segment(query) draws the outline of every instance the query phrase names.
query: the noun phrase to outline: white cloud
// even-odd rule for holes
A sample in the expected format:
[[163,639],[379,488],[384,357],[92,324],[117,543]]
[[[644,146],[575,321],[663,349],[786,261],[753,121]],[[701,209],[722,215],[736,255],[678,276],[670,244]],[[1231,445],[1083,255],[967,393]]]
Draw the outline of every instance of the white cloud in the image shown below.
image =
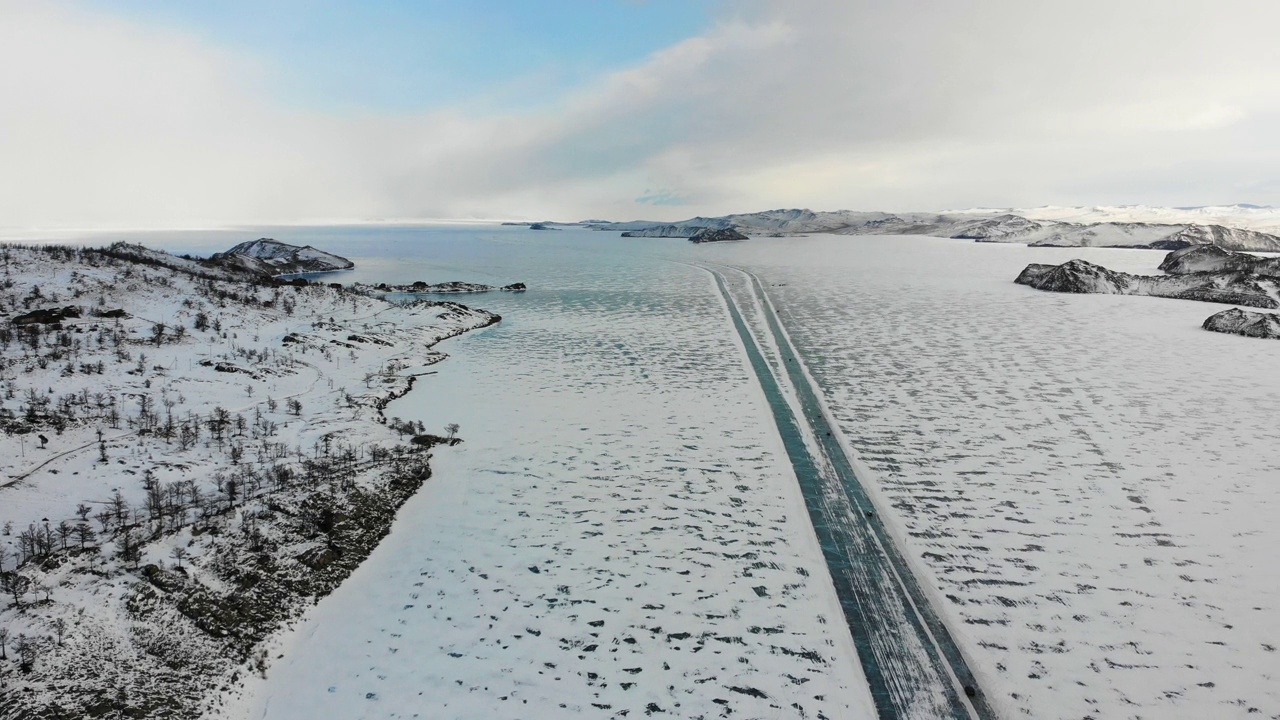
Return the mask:
[[97,15],[41,4],[2,2],[0,10],[0,225],[67,224],[155,224],[225,222],[234,218],[257,219],[320,211],[338,192],[360,198],[359,184],[347,182],[339,162],[341,153],[318,154],[314,151],[337,138],[333,125],[321,118],[297,116],[275,106],[259,91],[260,68],[175,33],[145,29]]
[[530,217],[672,217],[788,206],[920,209],[955,206],[1066,203],[1280,201],[1280,145],[1269,141],[1280,111],[1280,52],[1267,34],[1280,18],[1280,6],[1255,2],[1115,2],[1029,3],[1016,0],[916,0],[912,2],[762,1],[730,4],[713,29],[525,113],[461,107],[419,116],[332,117],[290,109],[272,98],[270,69],[187,36],[64,7],[0,0],[0,226],[88,224],[166,225],[341,218],[520,215]]

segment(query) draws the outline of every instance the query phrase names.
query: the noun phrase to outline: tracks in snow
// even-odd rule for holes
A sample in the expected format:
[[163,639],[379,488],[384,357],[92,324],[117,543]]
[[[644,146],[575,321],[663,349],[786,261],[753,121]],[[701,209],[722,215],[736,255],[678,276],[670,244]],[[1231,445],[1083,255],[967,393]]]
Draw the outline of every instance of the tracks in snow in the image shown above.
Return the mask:
[[777,375],[771,368],[759,343],[749,328],[722,272],[704,267],[713,276],[753,370],[763,390],[797,478],[881,719],[930,718],[985,720],[996,717],[957,646],[921,588],[904,557],[877,516],[871,498],[853,468],[813,384],[757,277],[740,270],[764,319],[764,327],[780,354]]

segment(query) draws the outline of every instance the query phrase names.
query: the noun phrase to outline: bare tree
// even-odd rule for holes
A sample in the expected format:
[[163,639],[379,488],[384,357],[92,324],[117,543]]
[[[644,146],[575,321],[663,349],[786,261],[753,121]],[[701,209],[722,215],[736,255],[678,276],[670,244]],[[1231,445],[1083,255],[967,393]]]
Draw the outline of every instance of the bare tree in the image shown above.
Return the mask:
[[8,628],[4,627],[0,627],[0,660],[7,660],[7,648],[10,635]]
[[178,434],[180,449],[183,451],[190,449],[196,441],[198,432],[192,424],[185,423],[180,426]]
[[25,634],[19,634],[14,643],[14,648],[19,660],[20,668],[23,672],[29,672],[33,669],[36,657],[37,649],[34,642],[30,640]]
[[141,559],[140,545],[132,530],[128,528],[122,532],[117,540],[118,557],[124,562],[132,564],[136,567],[137,563]]
[[110,509],[105,508],[95,515],[95,519],[99,522],[103,533],[107,532],[111,525],[114,515]]
[[456,436],[460,428],[460,426],[456,423],[449,423],[445,429],[448,434],[447,438],[451,443]]
[[87,543],[92,542],[95,538],[95,534],[88,522],[77,523],[74,529],[75,536],[82,550],[84,549]]
[[183,561],[189,554],[185,547],[177,546],[171,551],[171,555],[175,560],[180,569]]
[[128,503],[118,489],[114,491],[109,503],[109,507],[118,527],[123,526],[128,516],[130,508]]
[[65,636],[67,625],[66,620],[60,617],[54,620],[52,624],[54,630],[57,638],[57,643],[60,648],[63,644],[63,640]]
[[14,571],[0,574],[0,589],[12,596],[14,605],[19,608],[22,608],[21,600],[22,596],[27,592],[30,586],[30,580],[16,571]]

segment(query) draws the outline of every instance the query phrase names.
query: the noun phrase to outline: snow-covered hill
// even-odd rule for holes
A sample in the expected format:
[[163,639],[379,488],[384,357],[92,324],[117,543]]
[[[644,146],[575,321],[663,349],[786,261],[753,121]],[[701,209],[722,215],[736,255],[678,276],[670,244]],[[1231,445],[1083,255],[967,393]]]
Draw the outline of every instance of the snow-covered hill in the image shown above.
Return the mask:
[[[1280,236],[1254,229],[1243,223],[1227,222],[1229,213],[1214,211],[1199,213],[1187,211],[1132,213],[1133,218],[1151,216],[1150,220],[1122,219],[1120,214],[1095,213],[1099,220],[1092,220],[1087,213],[1075,213],[1089,222],[1067,221],[1056,216],[1073,216],[1066,212],[1045,212],[1040,215],[1019,211],[967,210],[943,213],[823,212],[800,209],[787,209],[709,218],[697,217],[674,223],[634,222],[616,223],[589,222],[583,224],[596,230],[621,231],[627,237],[690,237],[703,230],[732,228],[748,235],[781,236],[813,233],[899,235],[924,235],[992,242],[1007,242],[1041,246],[1076,247],[1130,247],[1168,249],[1210,244],[1233,250],[1256,251],[1280,251]],[[1255,212],[1275,218],[1280,228],[1280,211],[1257,208]]]
[[1226,250],[1215,246],[1201,245],[1186,248],[1169,253],[1160,265],[1159,269],[1173,275],[1228,271],[1243,272],[1280,279],[1280,258],[1259,256]]
[[243,242],[222,253],[215,254],[210,259],[219,264],[241,268],[257,274],[274,277],[284,275],[352,269],[355,265],[348,259],[309,246],[297,246],[266,238],[256,240]]
[[[1217,225],[1256,230],[1273,234],[1280,233],[1280,208],[1247,204],[1190,207],[1165,207],[1142,205],[1112,206],[1046,206],[1034,208],[1008,209],[1003,211],[1036,220],[1047,220],[1085,224],[1104,222]],[[989,213],[1002,211],[985,209],[976,209],[959,212]]]
[[260,644],[342,582],[385,535],[399,507],[429,475],[427,444],[408,441],[423,430],[382,414],[389,401],[408,392],[421,368],[445,358],[430,347],[441,340],[499,321],[498,315],[448,302],[391,303],[350,288],[273,282],[136,246],[121,245],[103,249],[0,247],[6,279],[0,291],[0,552],[0,655],[0,718],[200,717],[249,672],[266,672]]

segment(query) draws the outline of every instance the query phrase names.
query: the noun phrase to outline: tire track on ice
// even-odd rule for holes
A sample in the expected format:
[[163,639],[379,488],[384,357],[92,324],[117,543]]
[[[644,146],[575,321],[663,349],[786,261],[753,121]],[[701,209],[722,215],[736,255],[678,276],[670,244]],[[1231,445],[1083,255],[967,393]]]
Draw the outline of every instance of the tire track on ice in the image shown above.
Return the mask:
[[[906,562],[878,518],[871,500],[839,443],[795,351],[757,279],[746,272],[787,376],[776,378],[720,272],[705,268],[714,278],[749,361],[763,389],[801,489],[880,717],[885,719],[912,718],[944,718],[982,720],[996,717],[945,626],[934,612]],[[799,407],[794,409],[782,390],[785,383]]]

